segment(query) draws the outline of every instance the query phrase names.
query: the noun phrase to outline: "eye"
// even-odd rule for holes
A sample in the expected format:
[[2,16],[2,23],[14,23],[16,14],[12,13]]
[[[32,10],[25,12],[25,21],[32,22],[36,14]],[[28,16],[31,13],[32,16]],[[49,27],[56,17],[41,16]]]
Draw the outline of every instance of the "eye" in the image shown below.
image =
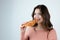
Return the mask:
[[34,15],[38,15],[36,14],[41,15],[41,13],[40,13],[34,13]]
[[40,15],[41,15],[41,13],[37,13]]
[[36,15],[36,13],[33,14]]

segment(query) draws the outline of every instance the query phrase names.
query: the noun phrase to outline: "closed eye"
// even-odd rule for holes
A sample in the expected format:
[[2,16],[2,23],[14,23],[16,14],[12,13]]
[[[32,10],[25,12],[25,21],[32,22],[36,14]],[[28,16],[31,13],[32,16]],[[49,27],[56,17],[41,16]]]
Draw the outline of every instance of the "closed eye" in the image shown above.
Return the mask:
[[41,13],[34,13],[34,15],[39,14],[37,15],[41,15]]

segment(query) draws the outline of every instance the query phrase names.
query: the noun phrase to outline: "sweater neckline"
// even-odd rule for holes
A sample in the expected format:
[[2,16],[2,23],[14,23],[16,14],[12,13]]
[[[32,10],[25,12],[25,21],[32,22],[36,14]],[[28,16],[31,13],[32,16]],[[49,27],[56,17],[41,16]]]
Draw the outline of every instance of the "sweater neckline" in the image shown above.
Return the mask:
[[45,31],[42,29],[38,29],[34,28],[35,31]]

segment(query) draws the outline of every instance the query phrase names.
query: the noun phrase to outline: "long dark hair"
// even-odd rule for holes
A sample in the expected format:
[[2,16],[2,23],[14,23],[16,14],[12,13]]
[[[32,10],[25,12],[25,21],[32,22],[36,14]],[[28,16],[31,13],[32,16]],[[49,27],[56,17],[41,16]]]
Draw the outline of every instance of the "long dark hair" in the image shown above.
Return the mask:
[[[41,23],[45,26],[43,28],[47,30],[49,30],[53,29],[53,26],[51,22],[50,21],[50,15],[48,10],[46,6],[44,5],[37,5],[34,9],[32,13],[32,17],[34,21],[34,13],[36,9],[40,9],[41,13],[42,11],[41,15],[43,18],[43,23]],[[37,25],[36,23],[35,26]]]

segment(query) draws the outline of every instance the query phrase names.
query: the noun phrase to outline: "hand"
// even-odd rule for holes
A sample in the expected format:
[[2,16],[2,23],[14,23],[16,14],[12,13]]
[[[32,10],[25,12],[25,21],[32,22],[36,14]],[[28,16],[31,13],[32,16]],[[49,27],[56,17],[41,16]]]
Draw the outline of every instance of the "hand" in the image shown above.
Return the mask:
[[20,26],[21,32],[25,32],[25,28],[26,29],[23,25],[27,22],[25,22]]

